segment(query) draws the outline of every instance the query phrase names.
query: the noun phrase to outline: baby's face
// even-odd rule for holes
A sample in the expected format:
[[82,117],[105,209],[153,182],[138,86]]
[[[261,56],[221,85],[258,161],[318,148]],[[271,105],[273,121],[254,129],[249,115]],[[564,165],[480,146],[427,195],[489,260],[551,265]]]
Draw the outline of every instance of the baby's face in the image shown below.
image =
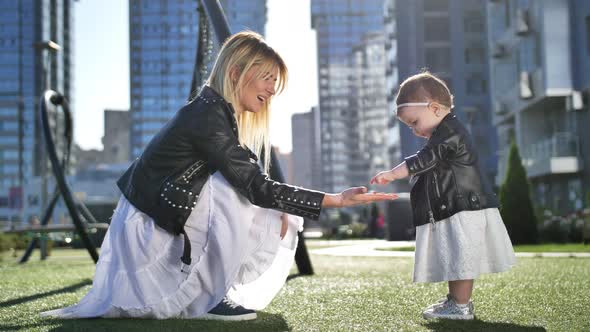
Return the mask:
[[431,104],[427,106],[404,106],[402,109],[398,110],[398,118],[413,131],[414,135],[425,138],[429,138],[442,120],[442,117],[437,117],[435,113],[435,105]]

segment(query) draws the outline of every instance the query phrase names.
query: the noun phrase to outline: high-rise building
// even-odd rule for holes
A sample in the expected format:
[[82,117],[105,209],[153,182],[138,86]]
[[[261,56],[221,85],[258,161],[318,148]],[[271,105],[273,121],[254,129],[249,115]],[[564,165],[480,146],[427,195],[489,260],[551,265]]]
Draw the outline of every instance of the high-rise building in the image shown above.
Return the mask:
[[[130,42],[130,72],[131,87],[130,91],[131,111],[131,159],[138,157],[151,139],[187,100],[190,91],[197,47],[198,25],[197,0],[129,0]],[[232,31],[235,32],[247,28],[262,34],[266,20],[266,6],[264,1],[248,1],[226,0],[221,2]]]
[[103,163],[125,163],[129,161],[129,146],[130,136],[129,129],[131,125],[130,121],[129,112],[124,110],[104,110],[104,135],[102,139],[103,147]]
[[198,31],[197,1],[169,1],[149,0],[145,1],[129,0],[130,58],[131,146],[131,155],[133,159],[139,156],[151,138],[162,126],[186,101],[190,89],[196,49],[196,38]]
[[283,176],[284,182],[289,183],[293,183],[293,162],[291,153],[282,153],[277,147],[273,147],[274,151],[280,167],[281,172]]
[[[394,114],[395,104],[395,97],[397,93],[399,85],[398,57],[397,40],[396,8],[397,0],[385,0],[384,5],[385,61],[386,61],[385,78],[385,92],[387,100],[387,109],[388,111],[387,124],[389,132],[387,144],[387,158],[391,166],[395,166],[404,160],[401,151],[400,123]],[[395,192],[409,191],[408,183],[403,181],[394,181],[393,186]]]
[[[397,22],[397,64],[400,82],[410,76],[418,73],[425,68],[445,80],[455,98],[453,111],[470,130],[479,154],[481,166],[491,183],[496,175],[497,163],[497,141],[496,132],[491,119],[492,110],[489,89],[489,61],[487,57],[487,34],[485,21],[487,0],[417,0],[404,2],[395,7]],[[401,147],[402,156],[412,155],[424,145],[424,140],[414,136],[408,128],[402,125],[400,129]]]
[[[43,91],[48,88],[58,91],[66,96],[72,105],[73,73],[73,0],[48,0],[26,1],[0,0],[0,220],[20,220],[25,219],[23,208],[26,194],[24,189],[29,181],[47,170],[47,160],[38,117],[38,102]],[[53,123],[58,123],[63,118],[53,115]],[[39,197],[30,197],[30,201],[43,202]],[[35,188],[35,195],[39,195],[39,188]],[[41,208],[40,203],[33,208]],[[64,130],[62,126],[56,129]]]
[[521,1],[507,0],[487,1],[488,13],[491,85],[493,104],[493,120],[497,127],[500,148],[499,155],[497,184],[501,183],[505,176],[509,145],[513,139],[518,147],[531,184],[534,202],[539,208],[546,208],[558,213],[568,213],[583,207],[585,198],[590,188],[590,133],[586,128],[590,127],[588,96],[590,89],[590,3],[582,0]]
[[353,76],[354,72],[354,60],[353,49],[360,44],[367,33],[383,31],[383,0],[352,1],[348,0],[311,0],[312,26],[317,32],[319,107],[320,112],[322,189],[327,191],[336,192],[350,186],[368,182],[367,171],[360,151],[359,140],[358,111],[353,91],[355,84]]
[[358,183],[366,183],[370,177],[381,171],[389,169],[390,163],[388,156],[388,120],[390,116],[387,105],[385,42],[384,32],[371,32],[364,35],[359,45],[353,49],[353,68],[352,79],[354,83],[352,104],[357,111],[359,142],[359,149],[361,153],[360,162],[365,172],[364,181]]
[[267,13],[266,0],[250,0],[246,1],[232,0],[220,0],[220,3],[223,9],[229,24],[231,32],[234,33],[241,31],[248,30],[254,31],[264,36],[265,34],[265,28]]
[[292,157],[292,168],[293,180],[292,184],[308,188],[316,189],[321,187],[320,147],[319,140],[319,113],[317,107],[313,107],[309,112],[294,114],[291,119],[292,125],[292,143],[293,147],[291,155]]

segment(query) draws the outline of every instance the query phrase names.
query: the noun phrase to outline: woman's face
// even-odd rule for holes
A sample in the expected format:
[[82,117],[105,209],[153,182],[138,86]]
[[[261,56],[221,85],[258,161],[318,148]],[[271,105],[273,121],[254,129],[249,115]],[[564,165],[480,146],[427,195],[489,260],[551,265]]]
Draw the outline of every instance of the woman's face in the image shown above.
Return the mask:
[[261,66],[252,66],[245,75],[244,80],[246,84],[242,89],[239,97],[238,104],[236,108],[239,112],[243,111],[247,111],[256,113],[264,109],[265,105],[269,103],[271,98],[275,93],[277,79],[278,73],[278,69],[275,68],[268,72],[258,75]]

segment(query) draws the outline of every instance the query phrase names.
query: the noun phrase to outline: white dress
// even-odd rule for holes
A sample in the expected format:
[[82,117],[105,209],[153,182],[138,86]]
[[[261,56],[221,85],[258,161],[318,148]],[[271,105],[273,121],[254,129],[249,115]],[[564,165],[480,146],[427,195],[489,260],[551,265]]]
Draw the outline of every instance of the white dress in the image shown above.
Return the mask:
[[280,239],[280,212],[255,206],[237,192],[220,173],[214,173],[203,188],[196,207],[188,218],[185,229],[191,242],[192,263],[187,272],[181,272],[181,257],[183,249],[183,236],[175,236],[156,226],[152,219],[138,210],[122,196],[115,211],[101,249],[92,288],[76,305],[42,313],[42,316],[66,318],[99,317],[182,318],[196,318],[206,313],[221,301],[226,294],[235,302],[251,309],[261,309],[268,305],[284,284],[293,263],[297,242],[297,231],[302,230],[303,219],[290,215],[288,231],[284,239]]
[[414,267],[414,282],[436,282],[443,281],[476,279],[480,274],[502,272],[511,268],[516,262],[511,242],[500,214],[497,208],[490,208],[476,211],[461,211],[450,217],[433,224],[429,223],[416,228],[416,245]]

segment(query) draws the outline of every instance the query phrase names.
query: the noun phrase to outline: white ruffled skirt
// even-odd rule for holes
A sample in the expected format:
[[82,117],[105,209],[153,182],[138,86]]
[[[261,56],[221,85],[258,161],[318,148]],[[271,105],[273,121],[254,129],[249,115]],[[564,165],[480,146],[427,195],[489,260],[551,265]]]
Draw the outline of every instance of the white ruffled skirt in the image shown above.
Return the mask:
[[41,315],[65,318],[99,317],[178,318],[197,318],[216,306],[226,294],[235,302],[251,309],[261,309],[267,306],[284,284],[293,263],[297,242],[297,231],[302,230],[303,218],[289,215],[289,226],[285,238],[280,240],[281,212],[255,206],[237,192],[219,173],[214,173],[203,188],[196,207],[188,218],[185,229],[191,242],[192,263],[187,272],[181,272],[181,258],[183,249],[183,236],[175,236],[156,226],[152,219],[138,210],[122,196],[115,211],[108,231],[103,242],[92,288],[77,305],[45,312]]
[[482,274],[502,272],[507,270],[517,263],[512,245],[499,211],[495,208],[474,211],[462,211],[446,219],[434,223],[430,223],[416,227],[416,244],[414,266],[414,282],[432,282],[475,279]]

